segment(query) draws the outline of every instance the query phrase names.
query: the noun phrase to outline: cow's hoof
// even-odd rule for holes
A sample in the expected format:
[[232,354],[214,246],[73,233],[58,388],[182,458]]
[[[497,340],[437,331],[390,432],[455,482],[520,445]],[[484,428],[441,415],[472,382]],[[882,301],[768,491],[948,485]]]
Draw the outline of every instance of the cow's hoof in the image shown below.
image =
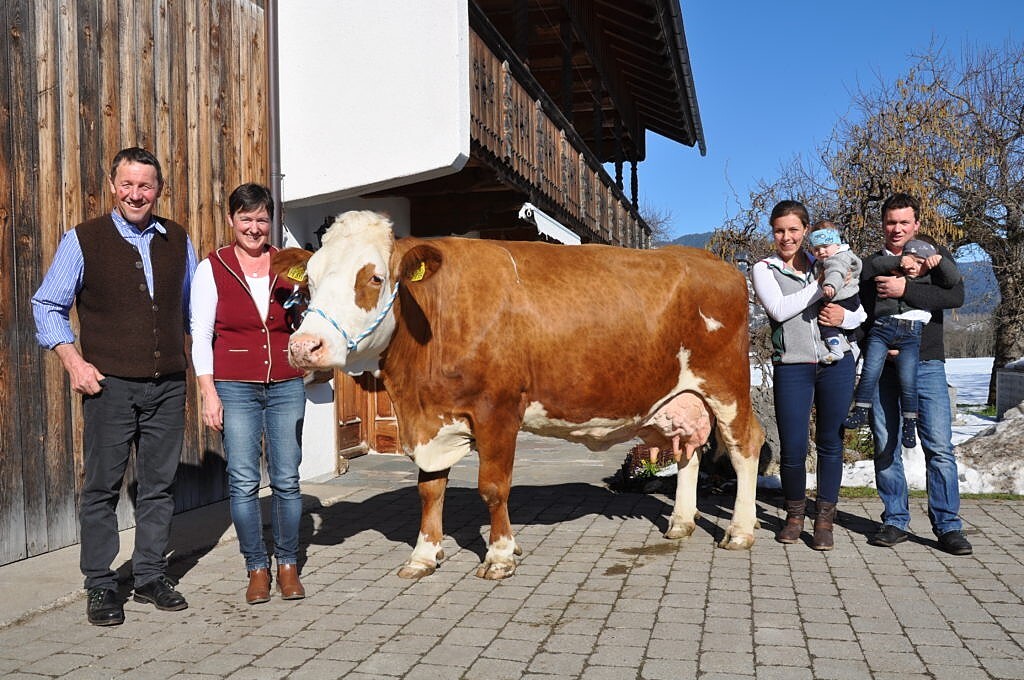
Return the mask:
[[735,534],[727,533],[726,537],[719,543],[719,547],[729,550],[746,550],[751,548],[754,543],[754,538],[752,534]]
[[683,539],[688,538],[692,535],[696,528],[696,524],[692,522],[683,522],[677,523],[673,522],[664,536],[666,539]]
[[489,580],[499,580],[507,578],[514,574],[516,566],[514,562],[485,562],[479,566],[476,572],[477,577]]
[[419,579],[432,574],[436,571],[436,564],[433,566],[418,562],[411,562],[402,566],[398,573],[398,577],[406,579]]

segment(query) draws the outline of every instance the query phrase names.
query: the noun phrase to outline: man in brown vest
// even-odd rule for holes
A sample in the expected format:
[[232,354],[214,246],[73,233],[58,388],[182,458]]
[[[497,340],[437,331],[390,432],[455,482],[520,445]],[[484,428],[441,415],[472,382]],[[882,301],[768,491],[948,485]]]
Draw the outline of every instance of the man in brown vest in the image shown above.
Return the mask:
[[[135,547],[132,558],[135,600],[170,612],[187,608],[187,602],[165,575],[170,523],[174,508],[173,483],[183,443],[186,363],[183,337],[188,331],[190,285],[197,258],[184,227],[152,213],[164,180],[158,160],[142,148],[123,148],[113,159],[109,180],[115,205],[110,214],[81,223],[64,235],[45,278],[32,300],[39,344],[54,351],[62,361],[73,390],[83,395],[84,480],[79,511],[81,550],[80,564],[88,594],[87,619],[93,625],[118,625],[125,620],[112,563],[119,549],[116,508],[132,442],[136,447]],[[68,318],[72,304],[76,305],[80,323],[80,353]]]

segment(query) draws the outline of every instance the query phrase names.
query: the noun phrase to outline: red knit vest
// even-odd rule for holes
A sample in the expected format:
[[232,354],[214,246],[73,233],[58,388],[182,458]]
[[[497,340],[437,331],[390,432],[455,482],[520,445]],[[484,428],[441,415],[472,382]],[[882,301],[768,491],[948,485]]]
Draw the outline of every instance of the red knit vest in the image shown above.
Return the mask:
[[209,257],[218,295],[213,339],[214,362],[213,376],[215,380],[223,380],[266,383],[287,380],[302,376],[303,372],[292,368],[287,361],[287,347],[291,330],[283,304],[292,293],[292,288],[275,275],[271,280],[271,291],[267,319],[261,318],[232,245],[223,247],[210,253]]

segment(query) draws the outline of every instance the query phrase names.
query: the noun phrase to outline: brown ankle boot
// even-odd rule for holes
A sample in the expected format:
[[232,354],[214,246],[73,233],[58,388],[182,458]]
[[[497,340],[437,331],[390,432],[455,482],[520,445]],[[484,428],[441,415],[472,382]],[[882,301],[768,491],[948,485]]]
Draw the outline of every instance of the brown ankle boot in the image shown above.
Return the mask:
[[245,597],[248,604],[264,603],[270,600],[270,577],[268,568],[262,568],[248,572],[249,582]]
[[814,550],[825,551],[832,550],[834,545],[833,538],[833,523],[836,512],[836,504],[818,499],[816,502],[817,511],[814,523],[813,537],[811,546]]
[[804,525],[806,501],[805,499],[795,500],[796,501],[787,500],[783,503],[787,512],[786,523],[777,535],[776,540],[781,543],[790,544],[798,541]]
[[283,599],[288,600],[303,599],[305,596],[305,591],[299,579],[298,570],[297,565],[293,564],[278,565],[277,574],[277,586]]

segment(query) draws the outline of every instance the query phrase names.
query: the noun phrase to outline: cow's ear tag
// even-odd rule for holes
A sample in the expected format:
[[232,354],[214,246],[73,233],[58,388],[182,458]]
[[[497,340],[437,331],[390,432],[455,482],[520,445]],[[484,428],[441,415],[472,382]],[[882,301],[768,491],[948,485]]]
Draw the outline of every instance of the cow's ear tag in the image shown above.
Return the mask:
[[409,280],[415,282],[420,281],[424,278],[426,271],[426,261],[421,261],[416,269],[409,275]]
[[289,268],[286,274],[287,278],[300,283],[306,281],[307,277],[305,265],[297,264]]

